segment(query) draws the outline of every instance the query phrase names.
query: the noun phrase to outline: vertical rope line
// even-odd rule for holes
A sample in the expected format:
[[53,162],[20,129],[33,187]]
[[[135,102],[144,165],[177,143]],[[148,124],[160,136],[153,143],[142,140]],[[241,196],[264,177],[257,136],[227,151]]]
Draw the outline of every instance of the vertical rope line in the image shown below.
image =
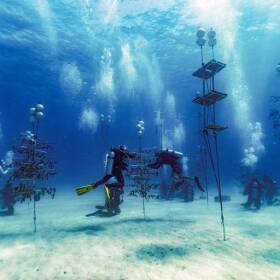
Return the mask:
[[[200,145],[200,160],[201,174],[202,174],[205,186],[206,192],[207,208],[209,205],[209,198],[208,185],[208,181],[207,166],[208,168],[207,159],[207,154],[204,146],[203,137],[203,133],[200,133],[203,131],[203,127],[205,124],[203,121],[202,117],[201,119],[201,113],[199,113],[199,129]],[[204,108],[206,107],[203,107],[204,111],[205,110]]]
[[[223,206],[222,199],[222,195],[220,181],[220,175],[218,170],[219,168],[219,166],[215,166],[215,162],[211,147],[211,145],[207,131],[205,131],[204,134],[204,138],[208,153],[210,159],[211,165],[213,171],[217,186],[218,190],[220,204],[221,216],[221,221],[223,232],[223,239],[225,242],[226,238],[226,235],[224,219]],[[216,153],[217,157],[219,154],[218,154],[217,135],[216,137],[214,133],[215,146],[216,148]],[[219,161],[217,161],[217,164],[219,164]]]
[[34,227],[34,231],[35,233],[37,232],[37,228],[36,221],[37,223],[36,210],[36,203],[35,198],[36,192],[34,192],[34,196],[33,201],[34,199],[33,204],[33,215]]
[[[145,212],[145,196],[144,198],[145,190],[145,181],[144,183],[141,179],[140,182],[141,186],[142,202],[142,209],[144,218],[146,217]],[[141,149],[142,151],[141,144],[141,136],[139,136],[139,158],[141,166],[141,174],[143,177],[143,173],[142,164],[143,164],[142,160]]]
[[218,180],[218,186],[219,196],[221,212],[221,218],[223,230],[223,236],[224,242],[226,239],[226,234],[224,218],[223,206],[222,197],[221,183],[220,172],[219,152],[218,147],[218,140],[217,135],[215,132],[214,136],[216,152],[217,168],[219,182]]

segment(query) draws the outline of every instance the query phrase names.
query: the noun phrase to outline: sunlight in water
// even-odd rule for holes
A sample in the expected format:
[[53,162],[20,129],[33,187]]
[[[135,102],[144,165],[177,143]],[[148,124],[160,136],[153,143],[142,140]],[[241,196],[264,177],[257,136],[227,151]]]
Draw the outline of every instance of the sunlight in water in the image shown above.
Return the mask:
[[60,83],[62,88],[64,92],[73,96],[77,95],[80,93],[82,86],[82,79],[80,71],[78,67],[75,63],[64,63],[61,68],[60,75]]
[[[223,54],[223,58],[230,69],[228,80],[227,92],[235,110],[235,121],[236,125],[241,132],[244,142],[243,146],[244,156],[243,162],[250,162],[245,158],[249,157],[247,151],[250,150],[254,158],[250,163],[254,162],[254,166],[258,161],[259,150],[255,148],[252,139],[254,132],[248,125],[250,123],[255,123],[252,116],[250,104],[251,96],[252,94],[248,87],[243,68],[243,62],[240,54],[242,51],[239,43],[240,37],[239,31],[240,17],[242,16],[241,7],[242,1],[224,0],[199,0],[197,1],[189,1],[187,14],[190,19],[188,21],[195,25],[203,27],[206,29],[213,28],[217,31],[218,46],[218,50]],[[254,125],[260,124],[260,128],[262,124],[258,122]],[[262,136],[259,140],[262,141]]]
[[49,6],[48,0],[36,0],[36,4],[35,7],[40,15],[43,23],[43,26],[47,35],[51,46],[56,53],[57,50],[57,33],[55,28],[53,25],[52,16],[52,12]]
[[97,113],[96,112],[93,108],[84,108],[81,114],[80,121],[80,127],[85,129],[89,129],[92,133],[95,133],[98,127],[99,122],[99,118]]
[[104,54],[101,59],[100,79],[97,85],[98,90],[99,90],[104,97],[108,98],[110,102],[114,102],[115,98],[114,91],[114,71],[112,65],[112,54],[110,50],[105,48],[104,53]]
[[132,55],[131,49],[129,43],[126,43],[121,46],[122,57],[120,62],[120,66],[122,70],[123,76],[124,81],[126,82],[128,89],[128,90],[132,89],[136,80],[137,76],[136,70],[134,64],[134,59]]
[[182,146],[185,142],[186,137],[185,133],[185,129],[183,124],[184,123],[180,122],[174,127],[174,137],[173,135],[174,140],[174,144],[177,149],[182,149]]
[[99,6],[98,8],[100,15],[101,13],[100,17],[103,23],[106,24],[114,25],[118,23],[119,19],[118,6],[118,1],[116,0],[102,0],[99,2]]

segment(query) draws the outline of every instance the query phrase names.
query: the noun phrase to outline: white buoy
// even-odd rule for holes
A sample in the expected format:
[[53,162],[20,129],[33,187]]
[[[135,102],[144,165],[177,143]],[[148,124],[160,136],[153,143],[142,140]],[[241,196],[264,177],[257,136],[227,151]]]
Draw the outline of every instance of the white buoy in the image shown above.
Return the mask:
[[214,39],[216,36],[216,32],[212,29],[211,28],[207,35],[209,39]]
[[141,130],[140,131],[139,129],[138,134],[140,137],[143,133],[143,131]]
[[142,127],[141,124],[138,123],[136,126],[136,127],[139,131]]
[[35,107],[31,107],[33,108],[30,108],[30,113],[33,114],[36,112],[36,108]]
[[203,28],[199,28],[197,32],[197,37],[199,38],[203,38],[204,37],[206,32],[205,31]]
[[40,103],[39,102],[36,106],[36,110],[39,111],[43,111],[44,110],[44,106]]
[[43,118],[44,115],[43,112],[39,111],[37,111],[35,117],[36,115],[36,117],[38,120]]
[[196,40],[197,45],[201,47],[205,45],[206,41],[206,40],[202,38],[198,38],[197,42]]
[[144,125],[144,122],[145,121],[141,120],[138,122],[140,125]]

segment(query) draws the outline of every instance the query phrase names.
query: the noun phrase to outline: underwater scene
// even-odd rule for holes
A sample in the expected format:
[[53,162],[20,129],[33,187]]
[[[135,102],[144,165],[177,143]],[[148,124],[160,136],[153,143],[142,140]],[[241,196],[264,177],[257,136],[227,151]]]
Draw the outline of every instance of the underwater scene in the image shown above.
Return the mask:
[[280,280],[280,15],[280,0],[7,0],[0,0],[0,280],[74,279],[109,280]]

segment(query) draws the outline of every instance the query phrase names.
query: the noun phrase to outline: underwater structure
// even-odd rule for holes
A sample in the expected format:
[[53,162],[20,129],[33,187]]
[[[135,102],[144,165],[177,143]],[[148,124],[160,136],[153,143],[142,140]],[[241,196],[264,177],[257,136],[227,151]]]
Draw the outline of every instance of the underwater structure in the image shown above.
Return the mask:
[[15,201],[22,203],[26,201],[33,202],[33,210],[34,232],[37,232],[37,224],[36,203],[40,201],[43,196],[48,195],[53,199],[57,190],[53,187],[46,187],[44,182],[56,174],[55,165],[55,161],[49,157],[49,153],[52,147],[48,142],[42,140],[39,136],[39,127],[41,119],[44,117],[44,107],[40,102],[35,106],[30,109],[30,119],[32,126],[32,131],[27,131],[21,134],[17,144],[13,146],[14,158],[13,165],[13,169],[9,178],[6,184],[13,193],[13,197]]
[[159,175],[157,171],[151,169],[146,165],[153,161],[154,157],[154,149],[142,149],[141,147],[141,151],[137,153],[136,157],[130,160],[128,172],[129,183],[128,186],[130,190],[129,193],[130,196],[138,197],[142,199],[142,208],[144,217],[146,216],[145,201],[148,201],[150,199],[159,199],[160,195],[158,192],[160,185],[160,183],[158,179]]
[[[212,29],[207,33],[208,43],[212,51],[212,57],[209,62],[205,63],[204,58],[204,47],[206,43],[205,37],[206,33],[201,27],[197,32],[197,44],[200,48],[201,52],[201,67],[194,72],[192,76],[199,78],[202,83],[202,93],[197,96],[192,101],[200,106],[202,110],[201,117],[202,115],[200,126],[201,136],[203,140],[202,143],[202,147],[201,159],[205,172],[207,172],[209,164],[212,170],[217,188],[221,211],[221,221],[223,229],[223,239],[226,240],[225,224],[223,210],[223,198],[221,184],[220,163],[218,141],[218,134],[228,128],[218,124],[216,118],[216,104],[227,97],[227,94],[221,92],[216,89],[215,78],[218,73],[226,67],[226,64],[215,60],[214,49],[217,42],[216,37],[216,32]],[[206,189],[208,194],[208,182],[205,180]],[[203,177],[207,179],[207,174]]]
[[145,123],[143,120],[139,120],[136,125],[136,129],[138,140],[138,150],[135,157],[130,159],[129,160],[128,168],[127,172],[129,193],[130,196],[138,197],[142,199],[142,206],[143,216],[146,217],[145,202],[151,199],[159,199],[160,197],[157,190],[158,190],[160,185],[157,179],[158,175],[158,172],[150,169],[147,165],[153,161],[154,157],[155,149],[148,149],[142,147],[142,139],[145,128]]

